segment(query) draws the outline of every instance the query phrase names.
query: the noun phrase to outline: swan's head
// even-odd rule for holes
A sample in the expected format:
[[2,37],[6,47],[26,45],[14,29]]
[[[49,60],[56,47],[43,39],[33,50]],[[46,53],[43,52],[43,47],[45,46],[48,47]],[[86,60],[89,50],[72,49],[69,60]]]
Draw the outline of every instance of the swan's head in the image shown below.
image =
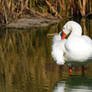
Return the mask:
[[81,24],[76,23],[78,22],[73,21],[69,21],[63,26],[62,37],[61,35],[63,41],[66,37],[68,35],[71,33],[75,34],[76,35],[81,35],[82,33],[82,29],[80,25]]

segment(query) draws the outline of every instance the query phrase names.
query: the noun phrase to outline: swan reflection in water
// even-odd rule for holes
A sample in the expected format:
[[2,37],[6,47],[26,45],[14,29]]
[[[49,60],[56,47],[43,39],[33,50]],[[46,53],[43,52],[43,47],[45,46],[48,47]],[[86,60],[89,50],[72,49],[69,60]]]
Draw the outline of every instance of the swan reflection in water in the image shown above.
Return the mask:
[[90,79],[86,76],[71,76],[71,77],[64,81],[60,81],[56,83],[54,87],[53,92],[92,92],[92,79]]

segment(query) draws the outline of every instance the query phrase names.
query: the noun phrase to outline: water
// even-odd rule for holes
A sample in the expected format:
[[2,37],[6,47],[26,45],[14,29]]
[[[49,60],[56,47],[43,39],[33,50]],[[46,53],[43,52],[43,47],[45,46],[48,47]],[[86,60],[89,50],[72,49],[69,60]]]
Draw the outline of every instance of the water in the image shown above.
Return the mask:
[[[0,32],[0,92],[92,92],[92,64],[91,62],[89,63],[87,68],[85,71],[85,75],[82,75],[81,72],[81,68],[80,66],[75,68],[73,68],[73,76],[69,76],[69,73],[68,68],[66,65],[62,67],[63,66],[57,66],[55,62],[53,62],[53,60],[51,56],[51,48],[52,38],[55,33],[59,32],[62,27],[66,21],[61,21],[61,23],[59,24],[52,25],[45,28],[34,28],[23,30],[24,29],[17,30],[19,29],[2,29]],[[91,38],[92,36],[92,19],[89,20],[81,19],[76,20],[82,25],[84,32],[82,33],[89,35]]]
[[54,88],[53,92],[92,92],[92,79],[90,78],[87,77],[89,76],[71,76],[73,77],[69,77],[66,81],[60,81],[57,83],[56,84]]

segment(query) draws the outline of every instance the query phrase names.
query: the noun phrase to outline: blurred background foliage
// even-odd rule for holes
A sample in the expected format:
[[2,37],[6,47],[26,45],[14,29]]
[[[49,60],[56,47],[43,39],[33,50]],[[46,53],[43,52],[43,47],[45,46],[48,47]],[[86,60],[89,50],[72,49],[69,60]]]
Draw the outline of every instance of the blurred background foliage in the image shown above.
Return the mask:
[[19,18],[24,17],[28,17],[32,16],[33,18],[33,16],[37,17],[39,16],[43,17],[50,16],[55,16],[61,18],[64,16],[64,17],[75,16],[79,16],[77,17],[81,16],[86,17],[92,14],[92,0],[0,0],[0,24],[5,24],[18,19]]

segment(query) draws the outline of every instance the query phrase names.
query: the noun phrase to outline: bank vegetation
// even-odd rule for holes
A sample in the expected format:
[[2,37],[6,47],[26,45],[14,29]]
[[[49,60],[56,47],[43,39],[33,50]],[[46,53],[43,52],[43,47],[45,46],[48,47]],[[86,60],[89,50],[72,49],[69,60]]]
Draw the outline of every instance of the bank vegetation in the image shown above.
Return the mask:
[[81,17],[79,16],[86,17],[92,14],[92,0],[0,0],[0,24],[6,24],[16,20],[20,18],[27,17],[42,17],[55,16],[62,19],[63,17],[76,16]]

